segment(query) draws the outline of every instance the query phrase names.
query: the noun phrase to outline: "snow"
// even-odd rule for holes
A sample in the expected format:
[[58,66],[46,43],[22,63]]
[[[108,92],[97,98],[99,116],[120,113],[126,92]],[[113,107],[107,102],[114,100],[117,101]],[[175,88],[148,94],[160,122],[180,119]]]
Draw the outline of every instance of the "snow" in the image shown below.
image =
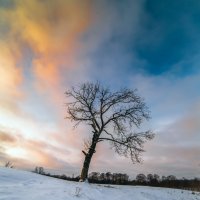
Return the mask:
[[0,200],[73,200],[77,199],[82,200],[200,200],[200,193],[196,192],[187,191],[174,189],[161,188],[134,186],[102,185],[98,185],[86,183],[80,183],[67,181],[44,176],[30,172],[13,169],[5,168],[0,168]]

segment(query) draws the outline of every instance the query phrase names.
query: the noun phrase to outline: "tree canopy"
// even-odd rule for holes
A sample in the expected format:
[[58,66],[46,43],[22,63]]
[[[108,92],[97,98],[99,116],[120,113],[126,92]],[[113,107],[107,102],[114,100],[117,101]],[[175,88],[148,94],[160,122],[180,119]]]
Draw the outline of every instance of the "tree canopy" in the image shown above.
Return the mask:
[[125,88],[113,92],[109,88],[105,87],[98,83],[85,83],[75,87],[73,87],[65,93],[70,100],[67,104],[67,118],[74,122],[75,122],[75,127],[79,125],[80,123],[84,123],[90,126],[92,130],[91,132],[92,136],[91,140],[87,146],[88,146],[87,152],[83,151],[86,157],[85,158],[89,164],[85,167],[88,168],[93,154],[95,150],[97,143],[104,141],[109,141],[114,149],[119,155],[123,155],[131,158],[132,162],[141,162],[140,155],[144,150],[142,145],[148,140],[152,139],[154,135],[150,130],[144,131],[138,131],[142,123],[150,118],[149,110],[144,101],[138,94],[137,90],[133,90]]

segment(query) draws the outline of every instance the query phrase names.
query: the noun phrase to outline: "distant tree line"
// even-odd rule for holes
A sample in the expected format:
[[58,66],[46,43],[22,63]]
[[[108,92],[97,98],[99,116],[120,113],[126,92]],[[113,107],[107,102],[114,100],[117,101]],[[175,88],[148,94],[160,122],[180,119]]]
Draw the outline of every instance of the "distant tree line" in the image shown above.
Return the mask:
[[107,172],[105,173],[94,172],[90,173],[88,178],[89,182],[94,183],[111,184],[122,184],[122,185],[130,183],[129,182],[129,176],[127,174],[117,173],[113,173]]
[[[200,191],[200,179],[198,178],[191,179],[187,179],[183,177],[182,179],[177,179],[176,176],[172,175],[164,176],[160,176],[156,174],[146,174],[148,175],[142,174],[138,174],[134,180],[130,179],[128,175],[127,174],[119,173],[113,173],[109,172],[103,173],[95,172],[91,172],[88,177],[88,181],[91,183],[106,184],[129,185],[141,185],[145,186],[162,187],[172,188],[183,189],[189,190]],[[54,175],[45,172],[43,167],[36,167],[33,172],[36,173],[52,177],[70,181],[78,181],[80,180],[80,176],[73,177],[67,176],[65,174],[61,175]]]
[[149,186],[160,187],[175,188],[180,189],[193,190],[200,191],[200,179],[196,178],[192,179],[187,179],[183,177],[182,179],[177,179],[176,176],[172,175],[166,176],[160,176],[156,174],[148,174],[147,176],[143,174],[138,174],[136,177],[136,179],[131,181],[131,185],[140,185]]
[[69,177],[71,176],[67,176],[64,174],[60,175],[50,174],[49,172],[45,172],[44,168],[43,167],[39,167],[37,166],[32,172],[43,175],[51,177],[65,180],[72,181],[76,181],[78,182],[80,178],[80,176],[74,177],[75,176]]

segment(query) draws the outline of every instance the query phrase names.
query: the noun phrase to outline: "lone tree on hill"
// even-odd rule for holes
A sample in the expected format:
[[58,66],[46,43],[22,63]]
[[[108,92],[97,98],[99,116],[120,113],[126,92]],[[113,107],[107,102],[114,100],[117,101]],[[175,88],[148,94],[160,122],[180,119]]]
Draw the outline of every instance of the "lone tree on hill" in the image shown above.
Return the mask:
[[151,131],[139,132],[133,130],[133,128],[138,129],[143,121],[150,119],[148,108],[142,98],[137,94],[137,90],[124,89],[114,92],[98,83],[84,83],[77,87],[73,87],[64,94],[71,100],[67,104],[67,119],[69,119],[75,123],[75,127],[82,123],[89,125],[92,130],[91,133],[91,137],[90,141],[86,143],[87,149],[86,151],[82,151],[85,157],[81,173],[80,180],[84,181],[87,179],[88,175],[89,166],[97,144],[103,141],[109,141],[115,150],[119,155],[123,155],[127,157],[130,157],[133,163],[141,161],[140,156],[143,151],[143,145],[147,140],[151,140],[154,135]]

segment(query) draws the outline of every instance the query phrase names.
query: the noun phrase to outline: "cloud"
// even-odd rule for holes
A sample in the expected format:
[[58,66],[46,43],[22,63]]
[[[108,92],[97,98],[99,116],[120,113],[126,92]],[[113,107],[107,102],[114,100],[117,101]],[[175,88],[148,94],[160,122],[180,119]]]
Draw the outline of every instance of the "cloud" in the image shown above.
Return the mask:
[[0,91],[0,110],[5,109],[11,109],[15,110],[17,109],[17,105],[16,100],[21,100],[23,97],[23,93],[20,89],[20,87],[23,81],[23,72],[21,67],[15,65],[17,64],[18,58],[16,58],[13,52],[15,52],[15,47],[13,50],[11,44],[10,49],[6,46],[10,44],[3,43],[0,41]]
[[167,73],[163,75],[157,76],[151,76],[139,74],[132,76],[132,81],[131,86],[138,89],[139,93],[144,97],[147,104],[149,106],[152,113],[152,120],[158,123],[161,121],[167,121],[171,122],[182,116],[187,114],[190,110],[192,105],[196,104],[199,100],[200,97],[197,91],[197,87],[199,86],[199,77],[200,79],[199,73],[197,73],[180,78],[175,77]]
[[135,64],[135,68],[141,63],[135,56],[132,46],[136,38],[136,34],[140,25],[139,20],[143,9],[144,1],[136,1],[138,0],[130,1],[128,0],[123,3],[114,1],[94,1],[92,12],[92,15],[94,19],[94,23],[91,24],[88,30],[84,35],[81,41],[84,46],[84,51],[82,51],[81,58],[85,66],[89,66],[89,72],[88,70],[89,77],[93,80],[99,79],[103,82],[111,85],[115,84],[118,85],[123,84],[125,78],[126,79],[128,70],[132,71],[130,67],[133,67]]
[[67,161],[70,156],[71,158],[71,152],[65,148],[61,148],[56,146],[43,141],[28,139],[23,136],[23,134],[17,134],[13,131],[9,130],[5,131],[4,129],[4,131],[0,131],[0,135],[1,145],[0,152],[4,161],[9,160],[17,167],[24,167],[22,168],[29,167],[33,167],[37,165],[46,167],[51,168],[63,168],[67,166],[70,167],[70,166]]
[[6,132],[2,131],[0,131],[0,139],[2,143],[12,143],[16,142],[16,138],[12,136],[7,134]]
[[82,34],[86,31],[92,20],[91,13],[91,0],[82,1],[78,0],[74,1],[66,1],[60,0],[56,1],[42,1],[38,0],[34,1],[14,0],[8,5],[12,4],[14,6],[4,6],[0,8],[0,24],[2,28],[0,32],[1,57],[0,58],[1,69],[1,82],[3,82],[0,87],[1,91],[8,93],[10,91],[19,92],[21,88],[15,87],[22,83],[22,79],[26,79],[23,88],[24,92],[28,97],[30,94],[30,87],[37,93],[36,89],[44,96],[55,104],[60,102],[63,97],[65,78],[65,74],[70,73],[70,70],[77,67],[80,63],[77,58],[81,45],[80,41]]
[[178,79],[171,76],[156,76],[136,75],[133,79],[133,86],[139,89],[139,93],[144,96],[148,106],[149,106],[152,113],[152,118],[147,126],[152,126],[152,128],[157,133],[155,139],[147,144],[145,149],[147,151],[144,155],[144,164],[141,166],[136,166],[136,168],[139,172],[148,171],[148,173],[155,173],[155,169],[161,174],[171,174],[176,173],[177,176],[182,177],[184,176],[191,177],[197,176],[199,162],[198,158],[199,146],[198,142],[200,140],[199,133],[200,128],[199,124],[200,118],[199,114],[200,110],[199,104],[200,96],[196,89],[199,85],[199,74],[189,75],[183,78]]
[[[12,22],[13,31],[17,32],[20,36],[31,48],[34,54],[33,61],[33,71],[38,81],[40,81],[38,85],[46,88],[45,84],[53,86],[58,86],[60,80],[62,67],[66,69],[67,68],[73,67],[73,62],[76,55],[76,48],[78,48],[78,41],[80,36],[87,28],[90,23],[90,1],[69,1],[65,2],[61,0],[57,1],[33,1],[29,2],[21,0],[16,2],[16,6],[12,15]],[[13,19],[18,18],[17,22]]]

